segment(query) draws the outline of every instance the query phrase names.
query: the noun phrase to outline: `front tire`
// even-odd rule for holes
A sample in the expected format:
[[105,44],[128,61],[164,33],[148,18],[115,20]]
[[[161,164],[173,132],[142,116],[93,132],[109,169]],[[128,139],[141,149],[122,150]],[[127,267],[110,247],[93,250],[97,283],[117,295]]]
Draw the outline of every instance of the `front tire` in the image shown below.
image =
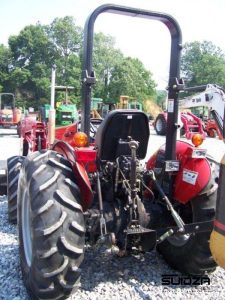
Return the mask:
[[41,151],[30,154],[24,162],[19,182],[18,197],[18,218],[20,259],[24,283],[32,299],[64,299],[77,289],[80,279],[80,265],[83,260],[83,254],[85,238],[85,229],[83,213],[80,201],[80,191],[75,181],[70,162],[54,151]]
[[207,135],[211,138],[215,138],[216,136],[216,130],[211,128],[211,130],[210,128],[207,132]]
[[165,118],[163,114],[159,114],[156,119],[155,124],[155,130],[158,135],[166,135],[167,123]]

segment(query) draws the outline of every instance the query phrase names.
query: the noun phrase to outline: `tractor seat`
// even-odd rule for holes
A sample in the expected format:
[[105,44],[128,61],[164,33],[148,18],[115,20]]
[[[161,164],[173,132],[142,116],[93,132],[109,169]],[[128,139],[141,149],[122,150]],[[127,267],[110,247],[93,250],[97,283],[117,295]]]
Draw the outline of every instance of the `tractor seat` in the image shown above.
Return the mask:
[[149,128],[149,123],[147,115],[141,111],[135,110],[128,110],[123,109],[119,110],[114,110],[107,114],[105,118],[99,127],[96,134],[95,143],[97,150],[97,157],[101,160],[115,161],[118,156],[123,155],[131,155],[131,152],[126,142],[128,141],[128,137],[130,137],[134,140],[139,142],[139,146],[137,150],[137,157],[140,159],[144,159],[146,155],[148,144],[149,137],[150,133]]

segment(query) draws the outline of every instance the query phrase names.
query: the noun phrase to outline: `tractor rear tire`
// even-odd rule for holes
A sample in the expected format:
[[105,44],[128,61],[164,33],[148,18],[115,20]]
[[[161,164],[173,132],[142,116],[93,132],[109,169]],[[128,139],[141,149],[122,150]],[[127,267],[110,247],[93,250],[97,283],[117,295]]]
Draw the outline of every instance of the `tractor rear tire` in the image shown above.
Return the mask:
[[85,232],[84,216],[80,200],[80,192],[75,179],[70,162],[54,151],[42,150],[33,153],[26,158],[22,167],[19,181],[18,194],[18,218],[20,259],[23,278],[26,287],[29,294],[32,299],[65,299],[78,288],[81,271],[79,267],[83,260],[84,254]]
[[8,221],[11,223],[16,224],[17,222],[17,201],[18,183],[21,167],[25,158],[26,157],[20,156],[14,156],[7,159],[7,187],[8,207]]
[[[186,239],[181,237],[177,236],[177,238],[172,236],[158,245],[157,247],[159,251],[170,266],[175,269],[185,274],[196,275],[201,275],[207,272],[209,273],[214,271],[216,267],[216,264],[212,256],[209,248],[209,244],[210,232],[203,232],[189,235]],[[215,216],[216,199],[217,190],[209,195],[205,194],[199,195],[188,204],[184,205],[184,210],[185,214],[189,218],[184,219],[185,223],[198,222],[213,220]]]
[[158,135],[166,135],[167,123],[165,118],[163,114],[159,114],[156,119],[155,124],[155,130]]

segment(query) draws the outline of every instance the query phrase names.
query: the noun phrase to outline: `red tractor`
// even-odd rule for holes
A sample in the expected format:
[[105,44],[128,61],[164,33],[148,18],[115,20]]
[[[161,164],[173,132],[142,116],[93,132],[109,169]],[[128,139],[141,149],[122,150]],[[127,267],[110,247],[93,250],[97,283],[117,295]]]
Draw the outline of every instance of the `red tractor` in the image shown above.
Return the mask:
[[[201,134],[203,139],[206,137],[205,128],[203,121],[191,112],[181,112],[180,117],[180,123],[181,121],[180,128],[180,134],[186,138],[191,140],[194,134],[198,133]],[[166,135],[167,127],[167,112],[163,112],[163,113],[158,114],[154,123],[154,128],[157,134],[160,135]]]
[[15,107],[15,98],[14,94],[10,93],[0,93],[0,127],[6,128],[17,127],[18,124],[21,118],[21,110]]
[[[85,25],[82,83],[82,109],[81,132],[77,123],[56,132],[56,140],[50,148],[32,152],[36,148],[29,147],[31,153],[26,157],[13,157],[8,160],[8,195],[10,219],[18,222],[20,258],[23,279],[28,292],[33,299],[64,299],[77,289],[80,278],[85,245],[85,241],[93,245],[106,246],[114,253],[121,255],[148,251],[157,248],[171,267],[187,274],[201,274],[214,271],[216,267],[209,248],[209,240],[215,214],[218,173],[218,165],[211,159],[206,156],[204,150],[176,140],[179,91],[184,88],[180,75],[181,32],[178,24],[171,16],[161,13],[114,5],[104,5],[99,7],[90,15]],[[141,163],[151,145],[149,141],[149,120],[145,113],[135,110],[115,110],[109,113],[97,129],[90,122],[91,96],[92,86],[96,82],[92,66],[93,30],[96,18],[103,12],[109,12],[158,20],[165,24],[171,35],[171,58],[169,84],[169,98],[172,102],[168,114],[166,144],[153,156],[148,158],[146,167]],[[95,135],[94,143],[90,143],[90,132]],[[198,135],[194,140],[196,146],[200,143]]]
[[[190,112],[181,112],[180,117],[181,129],[181,135],[185,135],[186,139],[191,139],[193,135],[197,132],[201,134],[204,139],[206,134],[210,137],[216,137],[217,134],[220,139],[222,139],[223,123],[224,118],[225,96],[225,89],[215,84],[208,84],[206,85],[197,86],[185,88],[185,92],[201,92],[185,98],[179,100],[179,107],[183,109],[197,108],[206,108],[208,111],[208,117],[206,120],[203,112],[202,118],[197,117],[197,116]],[[167,113],[163,112],[158,115],[154,123],[154,127],[158,135],[165,135],[167,128]],[[169,106],[170,101],[168,101]]]

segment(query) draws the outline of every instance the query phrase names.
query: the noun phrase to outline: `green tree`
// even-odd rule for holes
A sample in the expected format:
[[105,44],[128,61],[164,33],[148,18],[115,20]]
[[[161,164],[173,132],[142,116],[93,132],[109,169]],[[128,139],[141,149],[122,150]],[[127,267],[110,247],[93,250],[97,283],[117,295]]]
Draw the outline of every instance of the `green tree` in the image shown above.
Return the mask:
[[[78,81],[80,80],[80,60],[79,56],[82,43],[83,31],[79,26],[76,26],[75,19],[69,16],[62,18],[58,18],[54,19],[50,25],[47,30],[49,39],[52,44],[54,48],[55,59],[55,63],[57,67],[57,79],[59,79],[61,85],[75,84],[75,86],[79,85]],[[77,71],[79,68],[79,76],[77,76]],[[76,94],[78,93],[77,87],[75,90]],[[72,80],[71,74],[75,75]],[[75,71],[75,73],[72,72]]]
[[93,69],[95,70],[96,74],[95,74],[98,81],[94,89],[94,96],[102,98],[106,101],[109,97],[109,86],[110,80],[114,66],[122,60],[123,56],[120,50],[115,48],[115,38],[109,35],[105,35],[102,33],[96,33],[94,36],[93,60]]
[[18,36],[11,36],[9,39],[9,44],[13,57],[13,63],[10,75],[11,87],[17,90],[21,97],[31,101],[32,99],[36,101],[42,97],[48,97],[49,93],[50,77],[51,67],[54,55],[53,49],[46,33],[46,27],[39,24],[26,26],[19,34]]
[[184,46],[183,53],[181,61],[181,70],[187,86],[192,86],[204,84],[213,83],[220,85],[225,86],[225,56],[221,49],[209,41],[205,41],[201,43],[197,41],[189,43],[187,43]]
[[142,102],[144,99],[151,98],[155,94],[155,90],[156,84],[152,78],[151,72],[146,70],[142,62],[138,58],[125,57],[118,62],[115,66],[111,73],[111,76],[109,86],[109,94],[112,99],[119,99],[119,95],[127,95],[138,100]]
[[39,24],[26,26],[19,34],[18,36],[11,36],[8,42],[13,55],[14,61],[15,66],[22,68],[32,69],[35,63],[44,63],[48,65],[52,63],[51,58],[53,54],[51,45],[48,38],[46,31],[46,27],[38,23]]
[[0,46],[0,92],[4,90],[6,92],[7,92],[7,88],[9,83],[9,79],[10,75],[9,76],[10,69],[12,66],[12,58],[10,49],[5,46],[2,43]]
[[[54,63],[57,67],[56,76],[56,85],[74,86],[74,90],[70,94],[69,98],[74,102],[78,103],[80,99],[81,77],[81,56],[83,31],[80,27],[76,26],[75,20],[71,17],[55,18],[50,25],[43,25],[39,24],[26,26],[20,33],[9,38],[9,48],[0,46],[0,58],[2,58],[0,64],[0,88],[17,93],[19,98],[28,106],[32,103],[36,108],[41,103],[49,102],[50,96],[50,88],[51,70]],[[131,58],[125,58],[119,49],[115,49],[115,38],[98,32],[94,37],[93,69],[95,70],[98,82],[94,88],[93,96],[117,101],[120,95],[126,94],[139,100],[151,97],[155,92],[155,84],[152,78],[152,74],[146,70],[140,60]]]
[[[11,36],[9,39],[9,44],[13,59],[10,74],[11,89],[16,89],[20,95],[30,101],[35,100],[45,102],[50,100],[50,89],[51,69],[54,63],[57,67],[57,84],[62,85],[71,85],[75,86],[75,97],[80,93],[80,62],[79,53],[81,46],[81,42],[82,30],[76,26],[73,17],[66,17],[64,18],[57,18],[48,26],[44,26],[39,23],[35,25],[26,26],[19,34],[18,36]],[[15,76],[16,73],[18,77]]]
[[163,109],[165,109],[165,107],[167,96],[167,91],[165,90],[157,90],[156,93],[156,104]]

